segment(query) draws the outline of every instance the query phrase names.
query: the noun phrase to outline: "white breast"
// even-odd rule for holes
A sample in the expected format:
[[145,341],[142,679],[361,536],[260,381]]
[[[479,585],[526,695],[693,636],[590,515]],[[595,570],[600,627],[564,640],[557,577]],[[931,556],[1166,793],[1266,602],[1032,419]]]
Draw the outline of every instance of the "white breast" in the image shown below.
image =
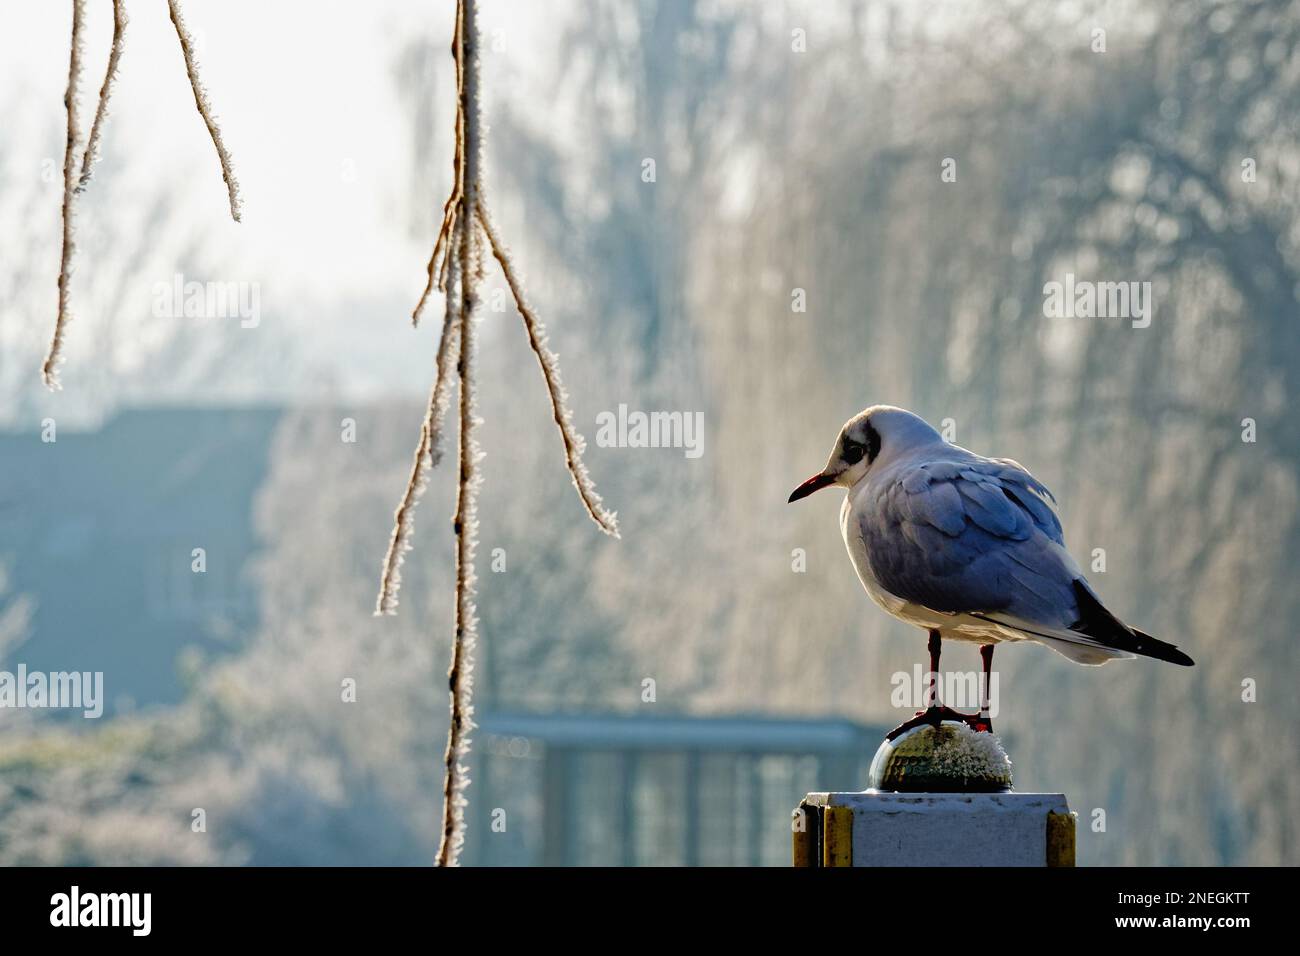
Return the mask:
[[909,606],[909,602],[884,590],[872,571],[863,534],[855,513],[855,494],[859,502],[866,493],[865,481],[858,487],[851,490],[846,496],[841,509],[840,522],[843,539],[860,581],[872,600],[892,615],[909,620],[903,613]]

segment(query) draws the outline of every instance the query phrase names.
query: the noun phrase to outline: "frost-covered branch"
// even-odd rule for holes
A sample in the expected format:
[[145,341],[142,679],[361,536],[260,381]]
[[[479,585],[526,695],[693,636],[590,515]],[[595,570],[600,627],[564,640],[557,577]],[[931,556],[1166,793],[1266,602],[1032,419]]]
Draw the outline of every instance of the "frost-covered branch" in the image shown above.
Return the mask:
[[411,549],[410,540],[414,530],[414,510],[427,485],[428,472],[437,466],[442,456],[442,425],[449,403],[453,363],[457,362],[459,331],[457,299],[449,294],[436,362],[436,375],[407,486],[394,516],[394,527],[385,559],[375,615],[396,615],[404,554]]
[[469,784],[466,762],[473,728],[473,662],[477,641],[474,558],[477,538],[478,463],[474,316],[488,246],[501,265],[517,303],[549,392],[553,415],[564,441],[567,464],[588,514],[605,532],[618,536],[615,516],[605,510],[582,463],[583,440],[574,429],[554,356],[547,347],[544,328],[526,303],[504,245],[498,241],[483,204],[480,168],[482,144],[478,84],[478,32],[475,0],[458,0],[452,51],[456,66],[457,103],[453,183],[427,270],[427,282],[411,319],[416,325],[434,287],[446,294],[447,311],[437,356],[435,379],[408,482],[394,517],[394,527],[384,561],[375,613],[396,613],[402,563],[413,533],[413,512],[427,481],[427,472],[438,462],[441,422],[448,405],[451,363],[455,360],[459,390],[459,466],[454,530],[456,539],[455,632],[448,675],[451,713],[445,758],[443,815],[437,866],[455,866],[464,843],[465,791]]
[[[123,50],[125,30],[128,22],[124,0],[113,0],[114,29],[104,80],[99,93],[98,104],[78,172],[76,146],[80,134],[79,93],[83,48],[84,0],[72,0],[73,15],[68,87],[65,99],[67,117],[62,208],[62,244],[58,285],[58,314],[50,345],[42,366],[42,380],[51,391],[61,388],[58,376],[66,327],[71,318],[70,301],[70,284],[75,248],[75,198],[88,186],[95,165]],[[232,218],[239,222],[241,202],[229,155],[222,138],[194,61],[194,41],[184,23],[178,0],[168,0],[171,18],[179,39],[196,105],[206,124],[217,151],[227,188]]]
[[477,641],[474,556],[477,539],[478,446],[474,434],[476,413],[474,314],[477,302],[476,289],[479,277],[472,261],[481,151],[478,91],[478,32],[476,0],[459,0],[456,36],[459,98],[458,131],[461,142],[458,182],[459,204],[454,245],[448,245],[447,256],[456,255],[460,296],[460,347],[458,359],[459,407],[459,475],[454,527],[456,538],[456,581],[455,634],[448,676],[451,699],[449,731],[445,757],[443,826],[437,861],[438,866],[456,866],[464,841],[464,793],[470,783],[464,759],[468,756],[473,725],[473,662]]
[[[453,185],[451,193],[444,205],[442,221],[427,268],[428,275],[426,285],[412,315],[412,325],[417,326],[423,310],[434,287],[445,293],[449,290],[449,276],[451,264],[456,258],[448,253],[456,226],[461,197],[461,172],[464,144],[463,116],[458,105],[455,128],[455,146],[453,156]],[[458,97],[464,83],[460,58],[461,30],[461,10],[458,2],[457,16],[452,45],[452,52],[456,65],[456,85]]]
[[546,385],[554,419],[563,441],[567,465],[575,487],[591,519],[606,533],[614,537],[619,537],[616,514],[605,508],[582,459],[585,448],[583,436],[574,427],[556,357],[549,347],[545,328],[527,302],[507,251],[498,239],[485,206],[479,205],[479,218],[494,256],[500,265],[526,328],[531,346],[537,357]]
[[242,199],[239,194],[239,186],[233,170],[232,159],[225,145],[205,88],[199,76],[194,56],[194,41],[185,24],[178,0],[168,0],[170,16],[179,40],[189,80],[198,110],[206,125],[218,156],[227,189],[231,216],[238,223],[241,218]]
[[61,354],[65,327],[70,318],[70,281],[75,239],[74,221],[76,185],[76,145],[79,127],[78,104],[83,46],[84,0],[73,0],[68,86],[65,95],[67,122],[63,175],[62,222],[62,246],[58,287],[58,312],[55,329],[42,369],[42,377],[45,385],[52,390],[59,390],[58,368],[62,360]]
[[84,190],[90,180],[94,163],[98,160],[99,144],[110,98],[113,91],[119,62],[123,51],[124,35],[128,21],[125,8],[125,0],[113,0],[114,27],[111,47],[104,80],[100,91],[98,105],[84,153],[77,192]]

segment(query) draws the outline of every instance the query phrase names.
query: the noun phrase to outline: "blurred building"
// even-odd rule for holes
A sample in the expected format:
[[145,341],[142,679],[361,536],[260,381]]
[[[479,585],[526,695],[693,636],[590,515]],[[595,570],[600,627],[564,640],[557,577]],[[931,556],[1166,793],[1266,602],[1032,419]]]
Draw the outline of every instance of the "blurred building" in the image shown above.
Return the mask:
[[801,720],[746,716],[716,717],[650,717],[584,714],[550,715],[494,713],[480,716],[465,861],[471,865],[645,865],[789,866],[791,849],[790,813],[808,790],[856,790],[862,787],[870,757],[884,731],[841,720]]
[[215,653],[237,650],[258,623],[258,597],[250,563],[257,547],[252,504],[267,475],[271,441],[283,412],[277,409],[152,408],[122,411],[93,431],[54,430],[0,433],[0,557],[11,592],[31,598],[34,608],[29,637],[10,655],[34,670],[104,671],[108,715],[124,706],[177,703],[185,693],[177,659],[186,648]]

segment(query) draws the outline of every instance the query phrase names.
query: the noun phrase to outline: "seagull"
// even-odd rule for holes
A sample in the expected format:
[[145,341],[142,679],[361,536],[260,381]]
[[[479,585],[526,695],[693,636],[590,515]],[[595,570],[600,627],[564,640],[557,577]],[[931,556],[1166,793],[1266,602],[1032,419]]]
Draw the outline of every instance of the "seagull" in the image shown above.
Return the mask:
[[[1065,547],[1052,492],[1012,459],[983,457],[949,442],[922,418],[900,407],[876,405],[861,412],[843,425],[825,468],[797,487],[787,500],[794,503],[825,487],[838,486],[847,490],[840,514],[841,532],[860,581],[872,600],[892,616],[929,631],[930,679],[927,709],[886,736],[891,740],[916,726],[958,719],[978,731],[991,731],[987,694],[994,646],[1004,641],[1038,641],[1079,664],[1094,665],[1139,655],[1190,667],[1194,662],[1183,651],[1123,622],[1107,610]],[[979,715],[964,715],[939,704],[937,681],[942,638],[979,644],[985,674]]]

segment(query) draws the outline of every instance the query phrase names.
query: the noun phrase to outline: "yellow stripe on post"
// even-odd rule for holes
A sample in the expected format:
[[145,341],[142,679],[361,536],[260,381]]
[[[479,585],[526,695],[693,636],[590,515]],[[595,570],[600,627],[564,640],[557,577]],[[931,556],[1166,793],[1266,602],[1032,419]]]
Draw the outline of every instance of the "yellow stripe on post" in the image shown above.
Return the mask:
[[1076,822],[1077,814],[1073,812],[1063,813],[1049,812],[1047,816],[1046,829],[1046,867],[1075,867]]
[[854,810],[850,807],[827,806],[824,810],[822,822],[823,832],[823,867],[849,867],[853,866],[852,851],[852,835]]

